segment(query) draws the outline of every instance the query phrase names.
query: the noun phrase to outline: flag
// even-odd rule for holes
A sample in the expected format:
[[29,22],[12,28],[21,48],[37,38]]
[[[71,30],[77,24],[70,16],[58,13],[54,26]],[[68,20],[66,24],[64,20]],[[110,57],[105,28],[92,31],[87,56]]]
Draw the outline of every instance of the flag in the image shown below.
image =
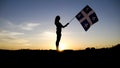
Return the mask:
[[89,6],[87,5],[75,16],[76,18],[81,24],[85,31],[87,31],[92,25],[98,21],[97,15],[96,14],[92,8]]

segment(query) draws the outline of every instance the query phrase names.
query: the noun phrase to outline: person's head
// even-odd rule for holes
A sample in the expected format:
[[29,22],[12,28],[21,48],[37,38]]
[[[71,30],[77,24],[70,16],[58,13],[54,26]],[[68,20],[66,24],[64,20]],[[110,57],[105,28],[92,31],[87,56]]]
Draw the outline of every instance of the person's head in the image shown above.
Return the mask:
[[60,16],[58,14],[55,19],[55,23],[56,22],[60,20]]

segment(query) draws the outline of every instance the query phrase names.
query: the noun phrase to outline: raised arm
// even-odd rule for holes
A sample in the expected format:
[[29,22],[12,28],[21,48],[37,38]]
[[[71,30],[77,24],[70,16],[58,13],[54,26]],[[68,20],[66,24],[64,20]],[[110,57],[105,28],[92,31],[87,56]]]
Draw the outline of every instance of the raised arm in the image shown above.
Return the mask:
[[69,24],[68,22],[67,24],[63,26],[63,28],[67,27]]

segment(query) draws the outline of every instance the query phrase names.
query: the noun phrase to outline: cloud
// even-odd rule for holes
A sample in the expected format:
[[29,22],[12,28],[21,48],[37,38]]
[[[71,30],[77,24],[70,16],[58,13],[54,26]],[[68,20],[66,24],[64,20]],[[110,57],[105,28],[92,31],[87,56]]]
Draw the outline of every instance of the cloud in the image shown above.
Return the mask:
[[[26,22],[21,22],[20,24],[16,24],[6,19],[0,18],[0,29],[12,30],[13,31],[14,30],[21,31],[21,29],[24,30],[32,30],[39,26],[40,24],[40,23]],[[17,34],[19,33],[15,33],[13,34]]]
[[0,35],[9,35],[13,36],[16,35],[23,35],[24,33],[17,32],[13,32],[5,30],[0,30]]
[[0,29],[6,29],[10,30],[11,29],[15,29],[17,25],[13,24],[11,21],[1,18],[0,19]]
[[[11,45],[12,47],[17,46],[23,46],[24,47],[25,46],[32,45],[33,42],[36,41],[36,39],[34,40],[30,40],[33,39],[34,37],[28,34],[25,30],[32,30],[39,26],[41,24],[39,23],[26,22],[22,22],[19,24],[15,22],[15,23],[10,21],[6,19],[0,18],[0,47],[3,47],[1,46],[5,47]],[[37,38],[39,37],[35,37]],[[28,38],[32,38],[30,39]],[[31,42],[29,41],[33,41]]]
[[32,30],[36,27],[40,25],[40,23],[24,23],[20,25],[21,29],[28,30]]
[[25,33],[15,32],[11,32],[10,35],[23,35]]
[[17,39],[17,37],[16,36],[21,34],[22,36],[23,33],[16,32],[12,32],[5,30],[0,30],[0,39],[3,40],[8,40],[8,41]]
[[54,32],[46,31],[41,34],[48,37],[55,36],[55,33]]
[[12,32],[5,30],[0,30],[0,43],[9,43],[9,45],[16,45],[14,44],[21,45],[30,45],[28,40],[18,37],[19,35],[23,35],[25,33],[16,32]]
[[56,36],[56,33],[52,31],[44,31],[42,32],[41,32],[35,35],[35,37],[43,40],[54,40]]

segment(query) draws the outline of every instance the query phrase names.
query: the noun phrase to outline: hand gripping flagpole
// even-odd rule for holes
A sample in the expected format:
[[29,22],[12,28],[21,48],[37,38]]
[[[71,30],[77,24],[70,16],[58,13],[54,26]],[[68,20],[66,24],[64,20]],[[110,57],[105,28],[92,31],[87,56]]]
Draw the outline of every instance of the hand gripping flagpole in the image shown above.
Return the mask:
[[74,17],[67,23],[71,23],[71,21],[75,19],[75,15]]

